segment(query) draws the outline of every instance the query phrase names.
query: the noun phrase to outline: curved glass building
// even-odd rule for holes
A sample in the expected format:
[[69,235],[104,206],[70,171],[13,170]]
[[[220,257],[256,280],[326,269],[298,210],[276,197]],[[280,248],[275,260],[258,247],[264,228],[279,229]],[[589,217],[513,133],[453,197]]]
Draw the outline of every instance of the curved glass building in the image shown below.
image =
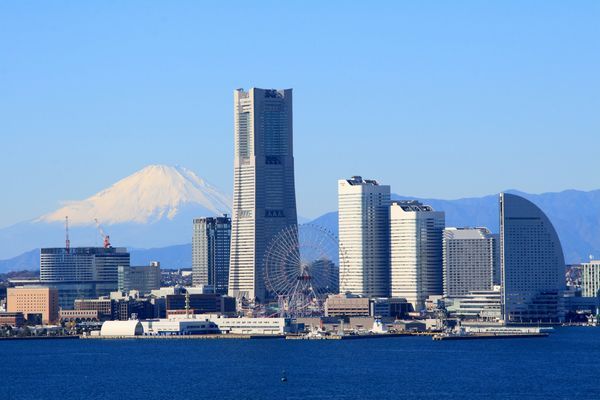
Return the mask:
[[565,270],[565,263],[561,244],[553,225],[547,217],[535,204],[524,198],[514,194],[500,193],[500,252],[502,291],[502,315],[505,323],[557,322],[564,316],[559,303],[561,293],[565,286],[564,274]]

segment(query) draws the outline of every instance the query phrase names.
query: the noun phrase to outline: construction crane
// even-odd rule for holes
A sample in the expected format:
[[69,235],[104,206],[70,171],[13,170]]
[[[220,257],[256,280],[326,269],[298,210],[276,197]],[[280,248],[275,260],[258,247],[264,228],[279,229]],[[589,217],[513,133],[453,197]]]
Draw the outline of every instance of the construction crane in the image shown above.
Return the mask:
[[110,236],[105,233],[99,222],[97,218],[94,219],[96,226],[99,232],[103,239],[103,246],[104,248],[108,248],[112,247],[110,241]]
[[70,252],[70,248],[69,229],[69,223],[68,216],[66,216],[65,219],[65,245],[66,253],[69,254]]

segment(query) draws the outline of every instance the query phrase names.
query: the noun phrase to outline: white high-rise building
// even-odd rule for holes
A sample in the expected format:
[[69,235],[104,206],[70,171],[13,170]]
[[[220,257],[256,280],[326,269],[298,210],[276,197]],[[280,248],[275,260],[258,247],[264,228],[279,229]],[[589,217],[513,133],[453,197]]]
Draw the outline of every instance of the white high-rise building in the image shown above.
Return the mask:
[[445,297],[455,297],[464,296],[474,291],[484,291],[491,290],[499,278],[499,239],[497,235],[493,235],[487,228],[445,228],[443,235],[443,291]]
[[338,180],[338,191],[339,229],[340,257],[340,292],[373,297],[384,297],[389,296],[389,219],[390,185],[380,185],[374,180],[366,180],[359,176],[355,176],[350,179]]
[[587,263],[583,263],[581,266],[581,281],[582,279],[581,288],[581,295],[584,297],[598,297],[600,293],[600,260],[591,260]]
[[234,180],[230,264],[228,293],[232,296],[263,300],[266,296],[264,280],[264,254],[273,238],[285,227],[297,224],[294,175],[292,102],[292,90],[270,90],[251,88],[248,92],[241,89],[234,91],[234,119],[235,127]]
[[416,311],[426,308],[424,303],[429,295],[442,295],[442,235],[445,225],[445,214],[441,211],[435,211],[429,206],[416,201],[393,201],[390,207],[391,268],[391,296],[406,298]]

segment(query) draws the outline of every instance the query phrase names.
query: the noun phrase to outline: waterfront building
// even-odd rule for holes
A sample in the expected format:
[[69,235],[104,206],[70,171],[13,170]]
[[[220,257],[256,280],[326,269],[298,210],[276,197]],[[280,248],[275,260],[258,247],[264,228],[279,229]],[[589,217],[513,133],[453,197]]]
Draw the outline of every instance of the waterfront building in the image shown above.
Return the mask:
[[80,322],[85,321],[89,322],[96,321],[100,321],[99,314],[98,316],[98,311],[90,310],[62,310],[62,308],[59,312],[59,317],[61,322]]
[[377,181],[363,178],[359,176],[354,176],[349,179],[338,180],[338,204],[340,260],[340,287],[340,293],[348,293],[368,297],[389,297],[390,268],[389,253],[389,220],[390,186],[386,185],[380,185]]
[[143,295],[152,292],[150,291],[160,289],[161,279],[161,274],[160,263],[154,260],[150,265],[144,266],[118,266],[118,291],[124,292],[128,292],[133,290],[137,291]]
[[220,217],[198,218],[193,221],[192,256],[193,282],[193,286],[212,286],[214,293],[227,294],[228,288],[230,253],[231,229],[231,219],[226,215]]
[[391,297],[406,298],[416,312],[425,309],[425,302],[428,297],[434,295],[441,295],[443,291],[442,286],[443,277],[442,270],[442,236],[445,225],[445,214],[417,201],[393,201],[390,207],[391,270]]
[[581,267],[581,293],[582,297],[596,297],[600,296],[600,260],[591,260],[587,263],[583,263]]
[[341,316],[369,316],[371,308],[370,305],[371,303],[369,297],[362,297],[345,293],[337,295],[329,295],[325,301],[324,306],[324,313],[326,317]]
[[175,294],[166,296],[166,304],[167,316],[178,314],[199,314],[212,313],[231,314],[236,312],[236,299],[232,297],[215,294],[191,294]]
[[25,318],[23,312],[12,312],[0,311],[0,327],[6,326],[17,327],[21,327],[25,322]]
[[22,313],[26,319],[32,322],[37,322],[45,324],[51,324],[59,321],[59,306],[58,293],[57,289],[48,287],[16,287],[7,289],[7,311],[10,313]]
[[270,90],[251,88],[248,92],[238,88],[234,93],[234,112],[235,134],[233,207],[229,280],[228,292],[230,296],[262,300],[266,297],[264,278],[264,257],[266,250],[273,239],[283,229],[297,223],[294,175],[292,105],[292,90]]
[[96,299],[78,299],[74,301],[74,311],[90,311],[95,312],[100,320],[109,320],[113,318],[113,301],[109,298],[100,298]]
[[504,323],[535,322],[555,322],[563,319],[564,313],[559,304],[559,299],[565,288],[565,265],[562,247],[556,231],[547,216],[535,205],[527,199],[514,194],[500,193],[500,252],[502,283],[502,314]]
[[364,297],[346,293],[335,295],[329,295],[324,304],[324,315],[327,317],[357,317],[361,316],[380,317],[384,318],[391,317],[400,317],[406,315],[409,311],[409,305],[405,299],[399,298],[374,298]]
[[45,286],[57,288],[59,292],[59,306],[64,309],[73,309],[75,299],[94,298],[107,295],[118,288],[118,266],[130,266],[130,255],[125,248],[80,247],[78,248],[42,248],[40,256],[40,282]]
[[297,332],[297,325],[293,323],[291,319],[287,318],[264,318],[242,317],[230,318],[217,314],[195,314],[193,315],[177,315],[162,319],[156,319],[141,321],[144,335],[178,335],[221,334],[258,335],[282,335]]
[[491,290],[494,284],[499,284],[499,243],[498,236],[493,234],[486,228],[445,228],[443,234],[443,294],[447,297],[456,297],[463,296],[472,291]]
[[457,317],[461,319],[496,322],[500,321],[502,317],[501,312],[501,295],[500,286],[495,286],[490,290],[481,290],[471,291],[464,295],[445,299],[445,305],[450,317]]
[[152,319],[141,321],[143,329],[143,334],[151,336],[190,335],[215,334],[219,334],[221,333],[218,326],[213,322],[205,318],[202,319],[190,318],[183,319],[170,318],[166,319]]
[[103,323],[100,332],[100,336],[119,337],[139,336],[144,334],[142,323],[138,320],[128,320],[124,321],[107,321]]

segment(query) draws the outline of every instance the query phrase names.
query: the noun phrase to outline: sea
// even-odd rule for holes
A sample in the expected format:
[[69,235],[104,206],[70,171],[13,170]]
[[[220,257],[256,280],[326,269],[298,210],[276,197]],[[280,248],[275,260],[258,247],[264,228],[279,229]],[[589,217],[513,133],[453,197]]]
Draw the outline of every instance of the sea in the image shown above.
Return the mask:
[[0,400],[29,399],[276,399],[600,399],[600,328],[584,327],[559,327],[547,338],[488,340],[434,341],[429,337],[405,337],[351,340],[284,340],[272,339],[250,340],[46,340],[0,341]]

